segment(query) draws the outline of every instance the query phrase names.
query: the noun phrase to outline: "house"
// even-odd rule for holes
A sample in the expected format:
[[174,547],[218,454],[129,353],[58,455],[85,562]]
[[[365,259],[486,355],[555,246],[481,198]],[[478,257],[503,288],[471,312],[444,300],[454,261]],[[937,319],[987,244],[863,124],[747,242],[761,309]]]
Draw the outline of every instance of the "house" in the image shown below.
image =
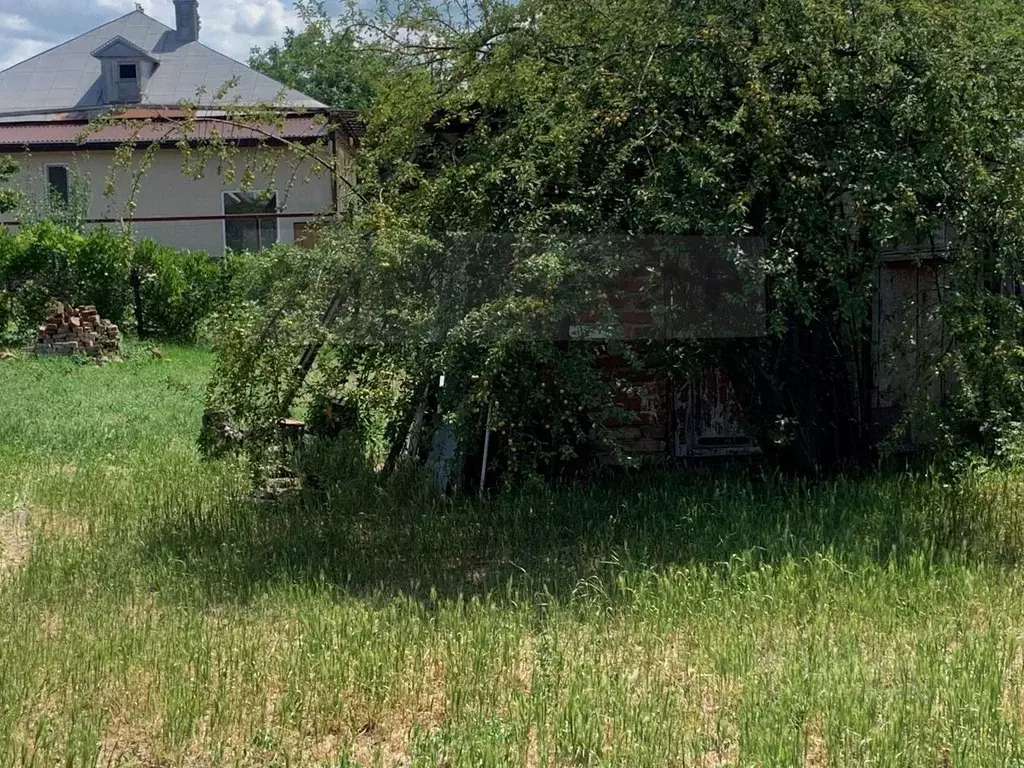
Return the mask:
[[[355,140],[354,114],[331,112],[326,106],[207,47],[201,41],[199,0],[173,0],[177,20],[173,30],[139,9],[0,72],[0,153],[14,156],[20,167],[17,183],[35,207],[72,206],[89,225],[116,225],[129,218],[139,237],[149,237],[172,246],[221,254],[228,250],[256,250],[275,243],[304,242],[311,222],[342,210],[347,187],[336,169],[348,166]],[[198,142],[216,136],[238,148],[227,169],[212,160],[185,174],[179,141]],[[144,173],[137,176],[122,163],[115,164],[115,152],[127,144],[135,148],[134,167],[138,168],[146,148],[158,147]],[[237,124],[240,108],[272,104],[275,119],[261,124]],[[241,183],[247,168],[256,170],[252,183]],[[10,214],[0,222],[15,227],[18,214]]]

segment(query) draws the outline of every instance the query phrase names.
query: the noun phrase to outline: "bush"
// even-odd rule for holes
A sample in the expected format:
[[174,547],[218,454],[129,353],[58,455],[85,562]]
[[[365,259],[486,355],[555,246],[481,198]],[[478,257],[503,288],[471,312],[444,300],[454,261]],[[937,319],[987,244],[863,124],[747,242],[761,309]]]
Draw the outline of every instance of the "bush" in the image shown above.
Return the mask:
[[139,282],[142,326],[139,330],[140,335],[158,338],[191,341],[195,339],[199,325],[230,292],[231,275],[226,259],[212,258],[204,252],[178,251],[150,240],[143,240],[137,246],[134,268],[139,271]]
[[[99,228],[85,234],[51,221],[44,221],[25,227],[15,235],[0,227],[0,344],[23,342],[55,302],[96,306],[102,316],[118,323],[141,318],[140,335],[162,339],[194,341],[200,323],[234,292],[232,286],[237,279],[243,291],[249,256],[211,259],[205,252],[179,251],[147,239],[134,246],[111,230]],[[138,286],[138,306],[133,291],[133,282]]]
[[75,256],[73,275],[72,297],[76,305],[86,304],[95,305],[101,316],[117,322],[123,321],[131,306],[131,295],[129,285],[130,261],[130,248],[117,234],[105,228],[99,228],[86,235]]
[[94,304],[102,316],[118,321],[124,318],[130,306],[130,250],[112,231],[101,228],[84,235],[47,220],[24,228],[15,235],[5,231],[0,237],[0,288],[2,292],[0,324],[4,329],[26,332],[45,316],[49,305],[56,301],[78,304]]

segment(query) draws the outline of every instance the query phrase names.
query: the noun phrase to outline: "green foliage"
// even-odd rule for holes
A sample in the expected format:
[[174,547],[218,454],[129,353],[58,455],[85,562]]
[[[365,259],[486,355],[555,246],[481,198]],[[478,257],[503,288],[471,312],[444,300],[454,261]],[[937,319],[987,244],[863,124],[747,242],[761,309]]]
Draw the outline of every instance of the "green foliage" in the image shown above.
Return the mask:
[[[482,249],[475,259],[448,247],[430,251],[430,279],[415,244],[398,244],[388,280],[399,292],[390,307],[430,307],[427,323],[448,345],[468,331],[483,336],[488,350],[516,338],[525,323],[539,346],[555,335],[555,324],[578,313],[587,296],[600,302],[620,264],[573,242],[572,235],[755,236],[764,239],[765,249],[744,270],[768,276],[770,335],[760,343],[743,345],[744,364],[729,366],[740,388],[759,393],[761,429],[784,420],[794,424],[791,449],[803,466],[837,466],[869,460],[870,420],[862,409],[875,387],[871,367],[863,362],[872,336],[872,301],[884,249],[925,240],[943,221],[958,233],[955,289],[963,299],[947,303],[948,314],[967,313],[957,330],[965,350],[926,361],[928,383],[945,371],[977,383],[979,416],[994,396],[1002,419],[1024,417],[1024,390],[1018,386],[1019,323],[1000,321],[979,286],[1018,279],[1024,202],[1024,98],[1016,84],[1024,56],[1024,25],[1016,3],[999,0],[952,6],[944,2],[835,2],[717,0],[701,4],[608,0],[584,8],[551,0],[529,0],[512,5],[480,3],[452,24],[456,4],[409,4],[388,29],[409,31],[391,50],[392,75],[379,90],[362,156],[374,225],[428,236],[437,232],[506,232],[520,248],[503,260]],[[480,395],[490,386],[483,356],[461,371]],[[999,328],[984,346],[959,331]],[[720,345],[704,345],[695,354],[723,358]],[[586,401],[575,386],[569,403]],[[564,245],[547,250],[548,237]]]
[[[231,293],[236,279],[245,287],[246,255],[214,260],[202,252],[178,251],[146,239],[136,244],[128,235],[119,235],[105,228],[96,228],[86,233],[46,220],[21,228],[17,234],[0,229],[0,327],[15,340],[25,337],[46,315],[53,303],[59,301],[75,305],[95,305],[102,316],[122,324],[138,318],[140,308],[143,320],[142,335],[165,340],[194,340],[200,326]],[[133,283],[137,283],[139,303],[135,302]]]
[[[360,151],[363,206],[352,226],[371,244],[352,253],[349,268],[332,278],[348,299],[347,312],[333,325],[332,361],[322,374],[339,389],[364,376],[396,393],[390,413],[396,445],[404,440],[410,411],[438,403],[439,418],[461,427],[467,440],[480,428],[483,406],[498,410],[502,440],[530,445],[541,423],[563,425],[521,458],[527,468],[576,451],[582,431],[578,408],[599,412],[611,402],[613,388],[585,365],[569,365],[543,417],[533,396],[496,395],[501,381],[530,381],[523,368],[554,359],[565,320],[607,304],[616,277],[638,267],[638,256],[594,245],[626,236],[759,238],[766,246],[740,258],[743,273],[765,276],[768,336],[735,344],[682,344],[673,370],[714,363],[728,367],[738,389],[752,394],[754,431],[778,434],[781,449],[802,467],[839,469],[872,461],[873,303],[886,250],[926,242],[944,224],[956,232],[956,247],[941,253],[950,279],[944,308],[953,350],[941,349],[922,363],[925,387],[942,377],[965,384],[949,411],[939,414],[952,446],[984,446],[994,424],[1024,423],[1019,297],[997,294],[1024,277],[1017,255],[1024,243],[1024,93],[1017,84],[1024,61],[1024,21],[1014,0],[953,4],[939,0],[862,0],[711,0],[699,4],[642,0],[603,0],[587,5],[544,0],[478,2],[408,2],[377,15],[349,19],[388,65],[374,79],[374,106]],[[445,375],[445,392],[432,384]]]
[[82,233],[86,233],[91,200],[90,175],[76,162],[69,166],[69,180],[68,197],[66,201],[40,178],[38,185],[28,184],[27,188],[19,191],[19,197],[15,215],[22,225],[27,226],[43,222],[49,222],[63,228]]
[[69,295],[73,303],[95,305],[102,316],[116,320],[124,319],[130,303],[130,296],[127,290],[128,269],[131,257],[131,244],[123,237],[106,228],[98,228],[83,236],[80,246],[74,258],[74,282]]
[[103,317],[118,321],[124,318],[131,303],[129,280],[131,246],[106,228],[97,228],[86,235],[45,220],[21,229],[17,234],[3,233],[0,237],[0,284],[3,288],[0,304],[5,314],[0,320],[0,326],[12,325],[21,332],[31,329],[46,316],[49,307],[55,301],[95,305]]
[[8,156],[0,156],[0,213],[6,213],[15,209],[21,201],[21,195],[17,190],[9,188],[5,186],[13,175],[19,170],[19,166],[13,159]]
[[358,39],[352,30],[338,26],[327,16],[322,0],[300,0],[295,4],[305,26],[299,31],[286,29],[284,40],[265,49],[254,48],[248,61],[252,68],[329,106],[348,109],[362,109],[369,106],[371,95],[370,81],[366,69],[371,64],[370,53],[358,44]]
[[238,425],[254,438],[247,444],[260,454],[259,438],[272,442],[279,419],[288,413],[287,401],[297,386],[296,366],[304,350],[311,345],[321,345],[335,337],[318,319],[330,303],[337,285],[342,281],[353,243],[340,235],[333,238],[334,247],[321,252],[280,246],[248,256],[243,268],[236,271],[229,301],[222,306],[213,327],[214,342],[218,351],[217,375],[211,379],[207,402],[214,410],[229,413]]
[[142,325],[140,333],[148,337],[169,340],[190,341],[195,339],[203,321],[210,317],[218,306],[225,303],[232,289],[232,274],[241,268],[248,256],[232,255],[221,258],[212,258],[204,252],[180,251],[147,239],[142,241],[135,247],[133,267],[137,272],[141,303]]

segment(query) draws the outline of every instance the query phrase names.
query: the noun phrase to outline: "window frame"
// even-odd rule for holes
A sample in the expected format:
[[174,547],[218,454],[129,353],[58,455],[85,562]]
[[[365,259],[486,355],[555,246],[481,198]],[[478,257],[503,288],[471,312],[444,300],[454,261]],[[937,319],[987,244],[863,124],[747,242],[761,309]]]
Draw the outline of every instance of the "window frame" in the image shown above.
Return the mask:
[[66,196],[62,203],[65,207],[70,205],[72,192],[72,178],[70,165],[66,163],[47,163],[43,165],[44,175],[44,190],[45,202],[48,208],[52,204],[53,188],[50,179],[50,170],[53,168],[60,168],[64,170],[67,183]]
[[[139,64],[136,62],[117,62],[118,72],[118,82],[133,82],[138,83],[140,78],[139,75]],[[133,77],[124,77],[124,68],[131,67],[134,73]]]
[[[223,255],[228,255],[228,249],[226,229],[228,221],[226,209],[227,195],[243,195],[252,194],[252,190],[224,189],[221,193],[222,235]],[[275,241],[272,245],[282,244],[280,209],[278,204],[279,196],[276,188],[261,191],[256,194],[269,194],[268,201],[272,199],[274,204]],[[253,218],[259,228],[263,219],[257,216]],[[261,245],[260,251],[273,246]]]

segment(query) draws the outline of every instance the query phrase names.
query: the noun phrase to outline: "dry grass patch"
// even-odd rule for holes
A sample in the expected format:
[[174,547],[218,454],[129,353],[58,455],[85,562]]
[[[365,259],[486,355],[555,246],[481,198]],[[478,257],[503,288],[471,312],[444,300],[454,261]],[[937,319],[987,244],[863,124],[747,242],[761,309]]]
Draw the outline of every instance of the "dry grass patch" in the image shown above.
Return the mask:
[[0,518],[0,582],[10,578],[14,572],[26,565],[31,555],[32,543],[31,532],[29,526],[29,512],[27,508],[19,507]]

